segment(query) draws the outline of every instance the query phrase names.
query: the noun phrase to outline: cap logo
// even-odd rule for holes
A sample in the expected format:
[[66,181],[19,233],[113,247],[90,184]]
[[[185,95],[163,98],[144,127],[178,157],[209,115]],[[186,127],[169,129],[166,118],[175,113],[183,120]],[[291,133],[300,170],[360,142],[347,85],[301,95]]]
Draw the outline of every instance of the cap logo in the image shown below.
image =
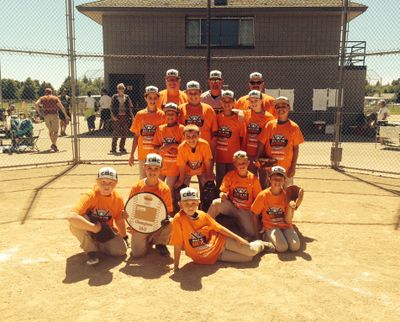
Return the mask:
[[196,197],[196,193],[194,192],[188,191],[190,192],[185,192],[181,195],[184,197]]

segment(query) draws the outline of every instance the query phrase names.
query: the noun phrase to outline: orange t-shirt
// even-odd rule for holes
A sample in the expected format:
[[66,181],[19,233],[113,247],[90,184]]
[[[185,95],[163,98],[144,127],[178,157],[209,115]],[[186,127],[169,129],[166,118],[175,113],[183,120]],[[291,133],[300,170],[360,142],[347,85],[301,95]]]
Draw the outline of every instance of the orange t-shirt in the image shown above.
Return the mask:
[[231,116],[226,116],[222,113],[217,114],[218,131],[216,151],[216,162],[221,163],[232,163],[233,154],[237,151],[241,149],[240,137],[241,138],[245,137],[246,131],[244,120],[235,113]]
[[291,165],[293,157],[293,147],[298,145],[304,142],[304,138],[302,133],[298,125],[294,121],[289,120],[283,124],[278,124],[277,120],[272,120],[274,121],[269,122],[259,137],[259,141],[263,144],[265,144],[265,148],[267,156],[277,159],[277,165],[284,167],[287,172]]
[[[266,94],[262,93],[263,106],[263,110],[272,114],[276,119],[277,115],[275,109],[273,105],[274,98]],[[250,103],[248,99],[248,95],[245,95],[238,99],[235,104],[235,108],[241,110],[249,110],[250,108]]]
[[262,214],[262,221],[264,229],[269,229],[277,227],[283,229],[291,228],[293,226],[284,221],[284,216],[287,210],[286,197],[284,190],[282,190],[280,194],[276,196],[271,193],[271,188],[267,188],[259,193],[259,194],[254,202],[251,207],[251,211],[256,215]]
[[186,165],[185,170],[185,174],[191,176],[205,174],[206,170],[204,162],[212,160],[212,153],[208,142],[200,138],[195,148],[193,149],[184,141],[180,144],[178,148],[177,165],[178,167]]
[[167,93],[167,89],[165,89],[159,92],[160,96],[158,101],[157,104],[157,108],[162,110],[166,103],[170,103],[171,102],[177,104],[178,106],[187,102],[188,101],[185,92],[179,90],[178,95],[168,95]]
[[[177,125],[171,127],[166,124],[158,126],[153,141],[153,146],[166,146],[175,144],[177,149],[179,143],[180,144],[183,140],[183,130],[184,126],[180,124],[175,124]],[[177,153],[175,154],[166,151],[163,153],[159,152],[163,159],[163,164],[161,172],[162,176],[179,176],[179,169],[176,164],[177,160]]]
[[96,185],[93,189],[83,194],[83,195],[79,201],[72,210],[82,216],[83,216],[90,212],[95,216],[98,214],[102,217],[107,216],[108,218],[107,224],[111,227],[114,227],[114,221],[122,218],[122,214],[124,210],[124,201],[117,191],[113,190],[110,196],[105,196],[101,195]]
[[227,173],[224,177],[222,183],[220,187],[220,191],[228,194],[229,198],[232,202],[237,208],[242,209],[250,210],[252,204],[254,200],[262,190],[260,183],[258,179],[254,174],[249,171],[248,172],[246,177],[240,177],[236,170],[232,170]]
[[201,103],[197,106],[193,106],[188,103],[186,103],[179,106],[180,112],[179,118],[179,122],[184,125],[193,124],[197,125],[200,129],[200,137],[205,140],[211,145],[212,132],[216,133],[218,131],[218,127],[216,114],[214,110],[209,104]]
[[220,254],[224,249],[226,238],[221,232],[223,228],[214,219],[204,212],[199,210],[197,212],[198,215],[196,219],[192,219],[181,210],[174,217],[172,221],[172,230],[170,244],[174,246],[179,246],[183,248],[188,256],[195,262],[201,264],[214,264],[217,260]]
[[155,112],[150,112],[145,108],[138,112],[135,117],[130,130],[133,133],[138,137],[138,159],[143,161],[148,153],[154,153],[153,140],[156,130],[158,126],[165,123],[165,117],[164,112],[160,110],[156,110]]
[[275,118],[271,114],[267,112],[263,112],[257,113],[252,110],[246,110],[242,113],[244,113],[244,117],[246,128],[245,150],[249,156],[256,156],[258,147],[258,137],[267,123]]
[[170,189],[166,183],[160,180],[159,180],[158,184],[154,186],[150,186],[146,184],[146,178],[140,180],[135,184],[132,187],[129,194],[129,198],[135,194],[139,193],[140,192],[149,192],[154,194],[161,198],[164,202],[168,212],[170,213],[173,212],[172,197]]

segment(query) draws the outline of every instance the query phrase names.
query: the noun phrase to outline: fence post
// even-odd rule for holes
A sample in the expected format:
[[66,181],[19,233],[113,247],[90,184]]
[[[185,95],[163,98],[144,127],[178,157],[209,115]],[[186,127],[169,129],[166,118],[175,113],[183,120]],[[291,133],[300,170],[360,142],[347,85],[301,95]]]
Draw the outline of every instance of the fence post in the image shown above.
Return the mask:
[[74,18],[74,5],[73,0],[66,0],[67,31],[68,45],[68,50],[69,72],[71,87],[71,95],[72,115],[73,147],[73,163],[77,165],[80,161],[80,157],[78,139],[77,117],[78,109],[77,111],[76,88],[76,60],[75,41]]
[[338,92],[336,113],[335,124],[335,133],[333,145],[331,149],[331,159],[332,165],[334,169],[338,169],[342,158],[341,137],[342,120],[343,98],[343,83],[344,69],[346,57],[347,26],[348,20],[348,0],[344,0],[343,8],[342,13],[342,26],[341,37],[340,60],[340,65],[338,79]]

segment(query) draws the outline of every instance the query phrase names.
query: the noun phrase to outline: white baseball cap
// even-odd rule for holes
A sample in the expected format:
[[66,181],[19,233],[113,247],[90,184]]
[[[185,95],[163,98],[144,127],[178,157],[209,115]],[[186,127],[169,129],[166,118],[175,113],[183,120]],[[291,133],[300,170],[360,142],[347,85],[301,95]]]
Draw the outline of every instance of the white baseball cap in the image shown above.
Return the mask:
[[244,158],[248,159],[248,155],[247,154],[245,151],[239,150],[240,151],[236,151],[233,156],[233,160],[240,159],[240,158]]
[[221,98],[227,97],[228,98],[232,98],[230,99],[234,100],[234,92],[230,90],[223,90],[221,96]]
[[218,70],[212,70],[211,72],[210,70],[209,79],[222,79],[222,72]]
[[159,155],[155,153],[148,153],[145,160],[145,165],[153,165],[161,167],[162,165],[162,157]]
[[274,106],[280,103],[282,103],[287,104],[290,108],[290,102],[288,98],[283,96],[280,96],[276,98],[273,102],[273,104]]
[[110,167],[102,167],[104,168],[100,168],[98,172],[98,179],[109,179],[117,181],[118,179],[117,171],[114,168]]
[[199,90],[199,91],[201,90],[199,82],[192,80],[194,81],[189,81],[186,86],[186,90]]
[[261,99],[262,99],[262,95],[260,91],[256,90],[251,90],[248,94],[248,99],[252,98]]
[[180,190],[180,200],[198,200],[200,199],[198,191],[194,188],[188,187]]
[[179,113],[178,105],[174,103],[170,102],[164,105],[163,110],[164,112],[171,111],[176,112],[178,115]]
[[175,69],[170,69],[166,71],[166,73],[165,77],[179,77],[179,71]]
[[155,86],[154,86],[150,85],[152,86],[147,86],[145,89],[145,95],[147,95],[151,93],[155,93],[155,94],[159,95],[159,89]]
[[263,79],[263,75],[260,73],[258,72],[254,72],[249,75],[249,79],[258,78]]
[[284,176],[286,179],[287,175],[286,177],[286,172],[285,168],[284,168],[280,166],[273,166],[271,169],[270,176],[273,176],[271,175],[276,174]]

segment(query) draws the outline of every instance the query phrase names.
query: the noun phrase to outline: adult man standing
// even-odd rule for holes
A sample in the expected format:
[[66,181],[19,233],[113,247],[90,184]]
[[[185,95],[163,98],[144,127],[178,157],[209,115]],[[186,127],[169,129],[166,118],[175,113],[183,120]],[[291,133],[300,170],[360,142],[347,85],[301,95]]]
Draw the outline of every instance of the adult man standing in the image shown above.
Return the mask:
[[70,119],[64,107],[57,96],[52,95],[52,88],[45,88],[45,95],[39,98],[35,104],[35,109],[39,115],[40,106],[43,106],[43,112],[45,124],[49,131],[49,136],[52,143],[50,148],[55,152],[59,151],[58,150],[57,143],[59,126],[59,122],[58,109],[60,109],[64,115],[66,121],[69,121]]
[[[71,100],[69,96],[68,97],[67,92],[65,88],[64,87],[61,91],[59,98],[61,103],[64,107],[68,116],[70,117],[70,112]],[[60,136],[66,136],[66,128],[69,122],[65,119],[64,113],[60,110],[58,110],[58,114],[60,121]]]
[[[264,93],[265,87],[265,83],[262,74],[258,72],[254,72],[249,75],[249,91],[255,90],[259,90],[262,94],[263,106],[263,110],[268,112],[272,114],[276,119],[277,115],[273,105],[274,98]],[[249,110],[249,104],[248,95],[244,95],[236,101],[235,108],[239,110]]]
[[202,94],[201,97],[201,102],[205,103],[213,107],[214,111],[218,114],[223,110],[221,106],[221,98],[222,90],[224,83],[224,81],[222,77],[222,72],[218,70],[214,70],[212,71],[211,71],[209,76],[208,83],[210,89]]
[[159,92],[160,98],[157,104],[157,108],[162,110],[166,103],[174,103],[178,105],[178,106],[182,104],[187,102],[187,98],[186,93],[180,90],[181,81],[181,77],[179,75],[179,71],[175,69],[168,69],[165,76],[166,89]]

